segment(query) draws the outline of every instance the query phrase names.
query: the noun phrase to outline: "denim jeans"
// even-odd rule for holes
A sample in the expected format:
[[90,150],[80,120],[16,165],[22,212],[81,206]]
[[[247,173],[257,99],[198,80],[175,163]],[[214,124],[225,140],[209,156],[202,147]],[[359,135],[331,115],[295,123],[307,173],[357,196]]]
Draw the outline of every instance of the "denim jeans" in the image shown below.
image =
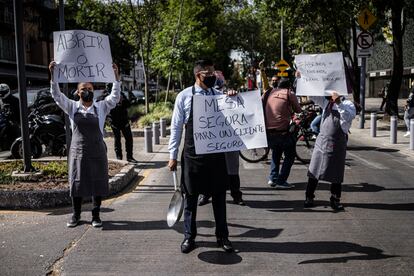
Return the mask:
[[322,115],[317,115],[313,120],[310,125],[310,127],[314,133],[319,134],[320,130],[320,126]]
[[[287,180],[289,176],[291,168],[294,162],[295,156],[295,149],[296,145],[293,136],[290,134],[280,135],[282,134],[273,134],[268,136],[268,142],[269,146],[272,150],[272,154],[271,165],[270,171],[269,180],[277,184],[284,184]],[[284,158],[282,166],[279,172],[281,156],[284,154]]]

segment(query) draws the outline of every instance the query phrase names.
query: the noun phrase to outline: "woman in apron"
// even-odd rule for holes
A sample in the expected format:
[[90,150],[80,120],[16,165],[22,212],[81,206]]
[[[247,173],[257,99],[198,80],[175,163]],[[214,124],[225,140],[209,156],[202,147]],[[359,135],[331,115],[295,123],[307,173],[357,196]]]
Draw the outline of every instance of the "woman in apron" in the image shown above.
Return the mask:
[[344,176],[345,163],[347,140],[347,134],[351,125],[352,121],[356,114],[355,107],[351,101],[347,100],[342,100],[338,93],[333,92],[332,96],[327,98],[329,101],[325,103],[320,128],[320,132],[317,137],[310,164],[308,174],[308,183],[306,191],[306,199],[304,205],[305,208],[314,207],[314,194],[319,180],[331,182],[331,189],[330,206],[336,211],[340,211],[344,209],[340,202],[341,192],[341,186]]
[[192,86],[185,89],[179,93],[176,99],[171,126],[171,134],[169,143],[170,159],[168,166],[172,172],[177,169],[177,157],[181,139],[183,127],[185,126],[184,149],[183,147],[181,162],[182,171],[181,178],[181,187],[184,194],[184,239],[181,245],[181,253],[190,253],[195,247],[195,239],[197,234],[196,221],[196,217],[198,198],[200,194],[208,194],[212,196],[213,211],[216,224],[216,236],[218,245],[228,252],[234,251],[232,245],[228,238],[228,231],[226,215],[226,191],[228,184],[228,177],[224,153],[200,154],[196,154],[193,133],[193,97],[196,95],[213,95],[221,92],[213,88],[216,79],[212,62],[208,60],[196,61],[194,68],[194,74],[197,82]]
[[[77,94],[81,99],[78,101],[70,100],[60,91],[58,83],[51,81],[51,93],[58,106],[68,115],[71,123],[72,137],[69,152],[68,166],[69,174],[68,178],[70,186],[70,195],[72,199],[73,213],[71,220],[67,224],[68,227],[74,227],[78,225],[80,220],[82,201],[84,197],[92,197],[93,206],[92,213],[92,226],[101,228],[102,224],[100,217],[100,209],[102,198],[109,193],[108,176],[108,163],[106,150],[106,146],[103,139],[103,130],[106,117],[112,108],[114,108],[118,102],[120,97],[120,80],[117,66],[113,63],[113,68],[117,82],[114,83],[111,94],[103,100],[98,102],[94,101],[93,90],[93,85],[90,83],[79,83],[77,87]],[[52,77],[55,64],[53,60],[49,66]]]

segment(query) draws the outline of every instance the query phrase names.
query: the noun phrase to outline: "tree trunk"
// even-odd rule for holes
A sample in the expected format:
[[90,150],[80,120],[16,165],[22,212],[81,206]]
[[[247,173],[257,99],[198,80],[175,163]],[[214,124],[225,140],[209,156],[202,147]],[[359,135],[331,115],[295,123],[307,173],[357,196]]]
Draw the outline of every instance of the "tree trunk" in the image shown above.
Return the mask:
[[360,102],[360,68],[358,67],[357,46],[356,24],[353,20],[352,29],[352,40],[353,44],[351,45],[353,48],[353,53],[352,66],[354,79],[353,86],[353,96],[354,100],[358,103]]
[[401,1],[393,1],[391,13],[392,13],[392,23],[393,45],[393,66],[391,80],[389,89],[386,109],[385,111],[390,115],[398,115],[398,98],[401,86],[402,79],[403,75],[403,52],[402,41],[403,37],[401,19],[402,5]]

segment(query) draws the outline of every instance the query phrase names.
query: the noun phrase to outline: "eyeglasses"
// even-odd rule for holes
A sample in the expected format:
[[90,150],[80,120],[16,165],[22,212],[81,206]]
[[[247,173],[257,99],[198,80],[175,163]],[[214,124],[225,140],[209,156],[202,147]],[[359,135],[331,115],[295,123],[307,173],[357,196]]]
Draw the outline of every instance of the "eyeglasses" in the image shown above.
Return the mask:
[[216,75],[215,74],[215,72],[213,71],[199,71],[198,73],[204,77],[208,77]]

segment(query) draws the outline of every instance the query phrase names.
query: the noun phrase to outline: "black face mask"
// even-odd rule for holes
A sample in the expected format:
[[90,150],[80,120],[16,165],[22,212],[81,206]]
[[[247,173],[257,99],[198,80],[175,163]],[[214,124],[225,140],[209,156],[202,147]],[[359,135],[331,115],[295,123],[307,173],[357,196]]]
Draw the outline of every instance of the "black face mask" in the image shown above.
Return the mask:
[[278,84],[278,82],[276,81],[272,81],[271,84],[273,88],[276,88]]
[[210,88],[214,87],[216,80],[216,76],[207,76],[209,77],[204,77],[203,83],[209,88]]
[[325,99],[329,101],[333,98],[330,96],[325,96]]
[[93,100],[94,95],[92,91],[87,90],[83,90],[80,95],[81,99],[85,102],[89,102]]

